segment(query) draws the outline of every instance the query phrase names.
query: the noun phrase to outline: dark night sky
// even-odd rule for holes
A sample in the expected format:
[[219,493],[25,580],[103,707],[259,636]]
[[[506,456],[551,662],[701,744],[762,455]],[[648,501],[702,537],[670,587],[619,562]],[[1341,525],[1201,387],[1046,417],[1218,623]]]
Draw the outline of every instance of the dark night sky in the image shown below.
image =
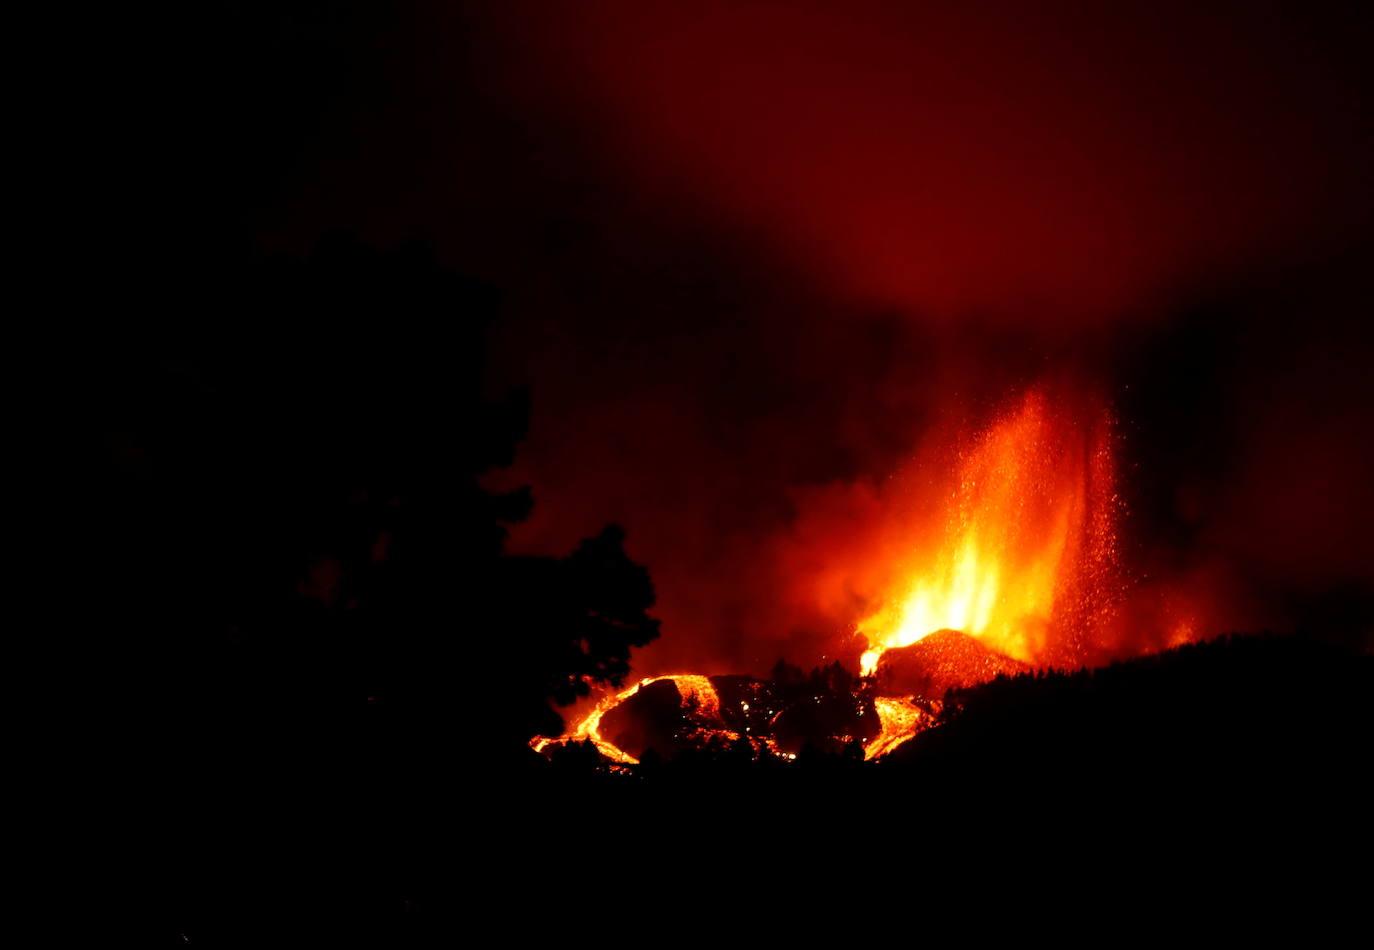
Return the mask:
[[605,3],[225,4],[160,53],[140,97],[157,160],[143,170],[166,201],[151,218],[149,255],[186,274],[227,246],[305,254],[324,230],[344,227],[385,248],[411,236],[431,242],[446,265],[496,286],[505,303],[488,367],[492,392],[527,384],[533,397],[530,437],[496,485],[532,484],[537,506],[511,538],[514,550],[563,554],[609,519],[627,527],[629,553],[652,570],[664,631],[639,668],[761,671],[781,653],[816,661],[836,632],[807,595],[804,566],[842,551],[846,535],[884,513],[877,489],[943,417],[977,420],[1019,386],[1053,370],[1088,376],[1117,402],[1131,505],[1126,531],[1132,571],[1157,585],[1225,591],[1210,621],[1220,625],[1292,625],[1330,592],[1374,586],[1366,542],[1374,533],[1374,390],[1369,312],[1369,16],[1292,3],[1110,5],[779,2]]

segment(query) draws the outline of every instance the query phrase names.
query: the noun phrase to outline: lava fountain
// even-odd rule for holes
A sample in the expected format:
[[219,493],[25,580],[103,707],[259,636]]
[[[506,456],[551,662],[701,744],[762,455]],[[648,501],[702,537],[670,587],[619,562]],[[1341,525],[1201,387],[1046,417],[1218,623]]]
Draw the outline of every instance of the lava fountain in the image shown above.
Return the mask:
[[863,675],[874,675],[885,651],[911,645],[940,630],[954,630],[977,638],[985,647],[1023,663],[1039,666],[1075,664],[1084,660],[1110,608],[1115,575],[1118,502],[1110,414],[1100,409],[1084,413],[1038,388],[991,425],[959,458],[940,532],[912,531],[913,536],[935,540],[914,543],[889,573],[892,585],[857,627],[869,644],[860,661]]

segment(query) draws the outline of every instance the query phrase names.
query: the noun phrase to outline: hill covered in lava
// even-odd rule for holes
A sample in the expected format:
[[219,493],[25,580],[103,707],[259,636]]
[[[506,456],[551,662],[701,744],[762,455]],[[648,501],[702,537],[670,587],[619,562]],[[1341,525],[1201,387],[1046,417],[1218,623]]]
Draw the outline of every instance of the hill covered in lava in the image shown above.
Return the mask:
[[977,639],[959,631],[946,629],[935,632],[908,646],[888,649],[883,654],[876,670],[877,693],[882,696],[914,696],[929,700],[941,700],[950,689],[963,689],[991,680],[1000,675],[1010,676],[1031,671],[1030,666],[994,650]]
[[1000,677],[1029,672],[1032,668],[985,645],[976,638],[954,630],[941,630],[911,645],[886,651],[874,677],[855,677],[838,662],[807,674],[780,661],[771,679],[683,674],[649,678],[604,700],[558,741],[538,737],[531,745],[538,750],[590,739],[604,756],[621,763],[635,764],[649,752],[671,759],[688,750],[707,751],[739,745],[754,754],[794,757],[809,746],[822,753],[837,753],[857,744],[867,759],[885,754],[934,722],[934,714],[946,694]]

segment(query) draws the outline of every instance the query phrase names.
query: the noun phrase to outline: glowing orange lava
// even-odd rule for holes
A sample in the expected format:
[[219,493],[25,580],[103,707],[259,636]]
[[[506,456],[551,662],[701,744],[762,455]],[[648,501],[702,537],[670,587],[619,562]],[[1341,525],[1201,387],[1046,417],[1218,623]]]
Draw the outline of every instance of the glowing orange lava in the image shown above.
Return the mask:
[[1097,594],[1115,554],[1115,495],[1110,426],[1106,413],[1085,427],[1075,413],[1057,410],[1042,390],[1029,393],[1017,410],[998,420],[961,459],[940,542],[928,548],[915,547],[895,572],[898,579],[880,605],[858,625],[870,646],[861,659],[861,673],[872,676],[884,651],[912,644],[940,629],[958,630],[979,638],[988,647],[1020,661],[1040,665],[1074,661],[1102,603]]
[[907,700],[878,697],[873,701],[882,727],[880,735],[868,743],[864,749],[864,760],[871,760],[890,752],[915,734],[926,715],[923,711]]
[[704,719],[715,727],[712,731],[731,739],[739,738],[737,734],[729,731],[720,717],[720,699],[708,677],[694,674],[669,674],[644,679],[623,691],[606,696],[584,717],[557,738],[539,736],[529,741],[535,752],[542,752],[551,745],[572,742],[591,741],[603,755],[615,762],[636,765],[639,760],[602,737],[599,730],[603,716],[639,692],[643,687],[661,680],[672,680],[682,698],[682,709],[695,708],[697,718]]

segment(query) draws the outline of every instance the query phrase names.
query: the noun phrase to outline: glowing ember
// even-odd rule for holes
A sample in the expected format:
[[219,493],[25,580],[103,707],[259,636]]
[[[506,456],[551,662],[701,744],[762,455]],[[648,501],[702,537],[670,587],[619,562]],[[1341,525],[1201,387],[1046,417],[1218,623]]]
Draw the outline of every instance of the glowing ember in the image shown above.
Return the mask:
[[961,460],[942,542],[929,550],[912,550],[888,599],[858,626],[870,645],[861,660],[861,673],[872,676],[884,651],[912,644],[939,630],[958,630],[979,638],[988,648],[1030,664],[1072,662],[1098,600],[1092,596],[1115,554],[1114,480],[1109,423],[1104,413],[1096,425],[1084,427],[1069,413],[1054,413],[1044,393],[1035,390],[1016,411],[999,420]]

